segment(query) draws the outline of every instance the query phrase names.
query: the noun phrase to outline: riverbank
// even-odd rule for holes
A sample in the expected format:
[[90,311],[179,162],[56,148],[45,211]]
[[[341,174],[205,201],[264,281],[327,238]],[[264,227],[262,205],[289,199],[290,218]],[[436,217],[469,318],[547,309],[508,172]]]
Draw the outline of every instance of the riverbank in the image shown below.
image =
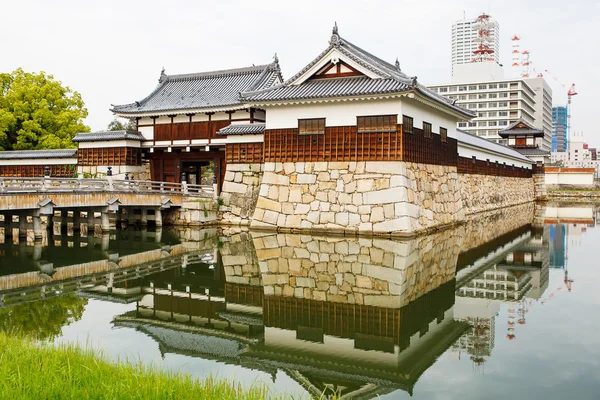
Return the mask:
[[109,362],[105,356],[98,352],[69,345],[54,346],[49,344],[38,344],[32,340],[10,337],[0,332],[0,391],[2,398],[23,399],[71,399],[75,398],[112,399],[237,399],[250,400],[270,398],[266,389],[260,385],[247,390],[232,382],[210,378],[203,381],[197,381],[188,376],[170,373],[128,362],[117,364]]

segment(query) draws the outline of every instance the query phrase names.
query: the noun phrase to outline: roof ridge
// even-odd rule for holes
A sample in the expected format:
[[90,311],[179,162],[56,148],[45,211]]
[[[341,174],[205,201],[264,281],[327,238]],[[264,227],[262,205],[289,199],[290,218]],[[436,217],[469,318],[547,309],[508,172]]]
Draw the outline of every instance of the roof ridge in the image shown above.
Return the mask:
[[253,65],[252,66],[220,70],[184,74],[166,75],[165,78],[166,81],[182,80],[189,79],[204,77],[220,77],[224,76],[242,74],[250,72],[261,72],[268,69],[272,64]]

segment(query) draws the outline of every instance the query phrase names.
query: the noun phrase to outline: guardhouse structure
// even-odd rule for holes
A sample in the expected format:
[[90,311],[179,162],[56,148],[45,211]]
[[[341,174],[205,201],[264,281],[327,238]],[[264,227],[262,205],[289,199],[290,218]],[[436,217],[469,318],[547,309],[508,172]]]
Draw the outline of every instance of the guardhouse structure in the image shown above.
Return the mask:
[[271,64],[183,75],[167,75],[162,71],[158,86],[145,99],[124,105],[113,105],[112,110],[118,117],[135,118],[138,130],[145,139],[141,146],[145,158],[149,161],[151,179],[157,181],[180,182],[185,171],[187,183],[200,184],[201,169],[214,162],[216,180],[219,191],[225,170],[225,137],[216,136],[217,131],[231,124],[265,122],[265,111],[249,105],[239,98],[239,93],[245,91],[260,90],[283,82],[277,58]]
[[51,176],[56,177],[71,178],[77,175],[77,148],[71,149],[35,150],[0,151],[0,176],[5,177],[42,177],[48,172]]
[[549,162],[550,152],[539,148],[539,144],[536,144],[536,138],[544,137],[544,131],[535,127],[530,123],[523,119],[519,119],[505,129],[500,131],[499,134],[502,138],[508,140],[508,146],[509,146],[515,149],[520,153],[528,157],[534,162],[544,164]]
[[78,175],[92,177],[106,175],[110,166],[113,177],[123,179],[126,174],[139,180],[145,180],[150,179],[142,163],[142,143],[147,139],[137,131],[123,130],[119,131],[104,131],[88,133],[78,133],[72,141],[78,143],[77,158],[77,169]]

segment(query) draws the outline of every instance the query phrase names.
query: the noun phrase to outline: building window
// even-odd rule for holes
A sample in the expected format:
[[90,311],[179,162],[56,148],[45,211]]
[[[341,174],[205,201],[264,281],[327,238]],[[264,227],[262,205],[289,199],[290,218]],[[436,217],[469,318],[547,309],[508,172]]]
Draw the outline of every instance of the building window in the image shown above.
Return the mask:
[[495,89],[497,88],[497,84],[490,84],[489,87],[489,89]]
[[448,92],[448,88],[446,87],[441,87],[440,89],[439,87],[439,91],[440,93],[444,92]]
[[481,99],[486,99],[487,97],[487,95],[485,94],[479,94],[478,98]]
[[489,96],[489,98],[497,98],[497,94],[495,93],[490,93]]
[[440,133],[441,141],[443,142],[447,142],[447,129],[442,127],[440,127]]
[[500,83],[499,86],[500,89],[504,89],[508,88],[508,84],[506,83]]
[[467,122],[459,122],[459,127],[465,127],[467,126]]
[[314,119],[299,119],[298,124],[299,134],[302,135],[325,134],[325,118],[316,118]]
[[468,125],[469,123],[469,127],[476,127],[477,125],[477,123],[475,122],[469,122]]
[[403,127],[402,129],[404,133],[413,133],[413,118],[408,116],[403,115]]
[[358,133],[375,133],[392,132],[396,132],[397,126],[397,115],[386,115],[382,116],[361,116],[357,117],[357,121]]
[[479,90],[483,90],[487,89],[487,85],[479,85]]
[[508,103],[506,102],[499,102],[498,105],[500,107],[507,107],[508,105]]
[[470,87],[469,85],[469,90],[477,90],[477,86],[475,85],[471,85]]
[[467,91],[467,86],[459,86],[459,91]]
[[427,138],[431,138],[432,136],[432,126],[431,124],[427,122],[423,122],[423,127],[424,137]]

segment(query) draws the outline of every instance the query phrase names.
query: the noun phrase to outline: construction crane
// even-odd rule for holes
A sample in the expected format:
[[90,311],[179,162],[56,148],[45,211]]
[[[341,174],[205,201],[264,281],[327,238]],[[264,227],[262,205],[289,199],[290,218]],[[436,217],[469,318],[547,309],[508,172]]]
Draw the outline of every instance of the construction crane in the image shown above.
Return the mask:
[[[571,105],[572,97],[578,94],[575,87],[575,83],[572,83],[567,92],[567,99],[568,97],[567,106],[567,116],[566,137],[569,138],[570,134],[571,120]],[[567,86],[552,74],[548,69],[544,71],[550,76],[560,85],[567,91]],[[570,138],[569,140],[568,138],[567,146],[570,142]],[[567,150],[568,152],[568,147]]]

